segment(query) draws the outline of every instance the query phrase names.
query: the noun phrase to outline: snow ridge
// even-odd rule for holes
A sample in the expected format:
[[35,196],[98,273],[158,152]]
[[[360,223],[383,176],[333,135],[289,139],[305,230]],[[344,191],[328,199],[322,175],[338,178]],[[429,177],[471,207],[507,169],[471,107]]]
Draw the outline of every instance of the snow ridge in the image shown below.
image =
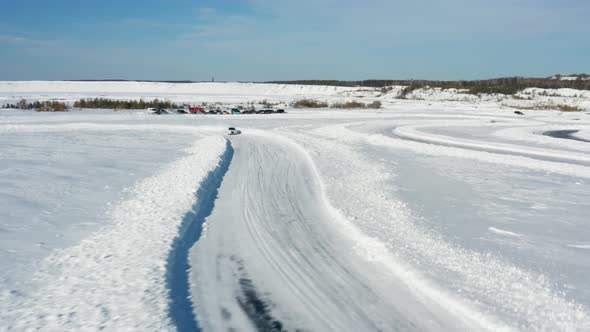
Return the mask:
[[195,201],[194,191],[208,174],[220,165],[220,157],[227,150],[226,141],[222,136],[209,136],[195,142],[187,151],[187,156],[171,164],[155,176],[145,179],[136,186],[134,198],[123,202],[112,211],[113,224],[104,228],[93,236],[80,242],[77,246],[55,252],[44,261],[34,279],[38,286],[32,297],[11,305],[0,317],[1,321],[12,324],[6,327],[10,330],[40,329],[46,331],[96,331],[105,329],[113,331],[144,330],[173,331],[175,327],[169,316],[168,291],[166,281],[166,260],[183,219]]
[[195,193],[197,200],[192,209],[183,219],[178,237],[174,241],[168,259],[167,283],[170,293],[170,315],[179,332],[199,330],[198,323],[193,313],[193,306],[190,298],[189,277],[188,272],[190,268],[189,263],[189,252],[194,243],[200,238],[203,224],[213,210],[220,186],[232,160],[234,151],[229,141],[227,141],[225,150],[216,169],[212,170],[202,182],[198,191]]
[[[586,331],[590,325],[590,313],[587,307],[567,298],[545,275],[518,267],[493,254],[467,250],[441,237],[438,233],[414,224],[411,212],[402,201],[396,201],[374,193],[379,186],[371,183],[382,183],[391,170],[377,170],[363,165],[359,157],[352,157],[353,150],[343,150],[347,160],[358,160],[355,169],[366,169],[360,177],[348,174],[331,181],[331,185],[355,183],[361,195],[371,205],[363,205],[347,202],[345,206],[336,206],[345,216],[362,226],[363,233],[368,235],[366,243],[375,245],[373,250],[367,250],[367,256],[380,261],[397,273],[406,275],[402,279],[416,283],[421,280],[419,273],[411,274],[413,266],[428,266],[425,280],[435,280],[435,284],[444,285],[440,296],[436,296],[435,287],[431,293],[432,298],[442,302],[452,298],[453,294],[444,292],[457,287],[459,298],[467,302],[463,307],[482,314],[481,319],[487,314],[509,325],[508,330],[545,331]],[[438,151],[439,147],[423,144],[419,147],[407,147],[413,144],[382,135],[361,133],[349,129],[347,124],[326,126],[315,130],[318,136],[331,139],[335,138],[349,146],[367,142],[382,147],[408,150],[435,156],[443,155],[454,150]],[[466,156],[472,151],[459,153],[457,148],[450,156],[460,158],[471,158],[485,162],[494,162],[535,169],[526,159],[507,156],[500,158],[491,153],[483,159],[484,153],[473,156]],[[305,136],[305,143],[330,147],[331,152],[337,150],[336,140],[314,142]],[[409,262],[409,268],[399,269],[399,263],[387,258],[387,251],[395,252],[402,262]],[[589,177],[587,167],[577,166],[580,171],[576,176]],[[490,330],[500,330],[502,326],[491,325]],[[455,311],[463,318],[467,311]],[[388,216],[389,223],[381,220],[381,216]],[[425,290],[429,284],[425,283],[419,289]],[[446,305],[451,309],[462,308],[452,305]],[[453,278],[438,278],[453,274]],[[452,284],[461,279],[458,287]],[[353,198],[351,202],[363,202]],[[511,232],[512,237],[518,233]]]

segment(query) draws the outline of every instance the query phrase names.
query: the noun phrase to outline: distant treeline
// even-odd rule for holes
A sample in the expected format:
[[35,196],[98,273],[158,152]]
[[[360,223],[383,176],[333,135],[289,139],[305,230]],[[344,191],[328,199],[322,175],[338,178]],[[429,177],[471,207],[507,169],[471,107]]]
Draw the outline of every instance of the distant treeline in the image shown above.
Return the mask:
[[[90,98],[86,99],[81,99],[73,103],[73,108],[102,109],[136,109],[157,108],[161,109],[184,108],[184,106],[168,101],[157,99],[147,101],[141,100],[118,100],[103,98]],[[16,103],[9,103],[1,106],[5,109],[17,109],[43,111],[67,111],[69,108],[67,104],[59,101],[41,101],[29,102],[25,99],[21,99]]]
[[138,82],[161,83],[196,83],[211,82],[209,81],[202,81],[180,80],[138,80],[116,79],[94,79],[96,80],[88,79],[81,79],[79,80],[64,80],[67,82]]
[[137,100],[116,100],[104,98],[89,98],[79,100],[74,103],[74,108],[106,109],[137,109],[156,108],[160,109],[183,108],[184,106],[168,101],[156,99],[149,101],[145,101],[141,99]]
[[2,105],[2,108],[7,109],[35,110],[41,112],[51,112],[68,111],[68,105],[62,102],[56,101],[41,101],[29,102],[25,99],[21,99],[15,104],[10,103]]
[[348,109],[377,109],[381,108],[381,102],[377,101],[373,101],[372,103],[364,103],[356,101],[343,102],[339,103],[334,103],[330,105],[327,102],[310,99],[302,99],[292,102],[291,106],[295,108],[324,108],[331,107],[329,108]]
[[444,81],[430,80],[374,80],[349,81],[329,80],[306,80],[284,81],[272,81],[267,83],[339,86],[352,87],[365,86],[363,87],[382,88],[389,86],[407,86],[406,94],[416,89],[428,86],[429,87],[465,89],[470,93],[474,94],[483,93],[500,93],[509,95],[514,94],[524,89],[534,87],[548,89],[569,88],[583,90],[590,90],[590,76],[585,74],[579,75],[571,75],[578,78],[574,80],[560,80],[559,77],[553,78],[535,78],[513,77],[502,78],[483,80]]

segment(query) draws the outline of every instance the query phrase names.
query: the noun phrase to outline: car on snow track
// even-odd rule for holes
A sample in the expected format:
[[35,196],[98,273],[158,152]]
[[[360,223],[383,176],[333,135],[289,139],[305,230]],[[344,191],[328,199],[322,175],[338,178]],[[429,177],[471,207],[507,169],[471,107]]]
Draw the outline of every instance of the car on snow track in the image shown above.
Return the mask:
[[229,127],[228,129],[229,135],[236,135],[241,134],[241,130],[238,129],[234,127]]

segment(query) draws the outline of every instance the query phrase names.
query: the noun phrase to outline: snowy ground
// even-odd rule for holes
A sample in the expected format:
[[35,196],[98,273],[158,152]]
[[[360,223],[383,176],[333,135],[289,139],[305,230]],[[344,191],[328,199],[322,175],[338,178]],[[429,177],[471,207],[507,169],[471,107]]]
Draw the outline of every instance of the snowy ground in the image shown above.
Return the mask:
[[[0,331],[42,330],[57,331],[103,330],[306,331],[590,331],[590,228],[587,221],[590,214],[590,114],[532,111],[521,117],[495,104],[448,101],[392,101],[382,110],[287,110],[289,114],[202,116],[180,115],[154,116],[140,112],[76,111],[57,115],[0,110]],[[297,87],[270,87],[263,91],[207,90],[222,101],[273,98],[285,102],[297,98]],[[346,92],[310,88],[305,93],[347,99]],[[244,134],[226,137],[225,128],[238,125]],[[37,93],[48,97],[62,95],[56,88]]]
[[549,107],[561,105],[575,106],[590,112],[590,91],[585,91],[570,89],[548,89],[528,88],[514,96],[495,94],[468,94],[466,90],[431,88],[416,89],[407,95],[407,100],[400,100],[399,96],[404,86],[392,86],[387,88],[316,86],[276,84],[221,82],[187,83],[132,82],[74,82],[52,81],[0,81],[0,106],[9,103],[16,103],[23,98],[30,102],[38,100],[56,100],[71,104],[82,98],[108,98],[128,100],[150,100],[157,98],[171,101],[180,104],[186,103],[197,105],[202,103],[213,104],[221,104],[229,108],[242,104],[253,103],[262,107],[263,103],[272,103],[284,108],[294,101],[302,99],[312,99],[330,103],[353,101],[368,103],[378,101],[387,106],[404,105],[412,107],[417,105],[423,109],[425,105],[435,108],[449,106],[460,107],[466,103],[483,108],[503,109],[513,107]]

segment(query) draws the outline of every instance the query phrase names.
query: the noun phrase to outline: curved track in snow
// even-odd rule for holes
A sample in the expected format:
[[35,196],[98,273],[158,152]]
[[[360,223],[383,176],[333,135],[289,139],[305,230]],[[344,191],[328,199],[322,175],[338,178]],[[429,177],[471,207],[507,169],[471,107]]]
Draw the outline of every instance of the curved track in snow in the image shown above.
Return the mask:
[[[343,114],[335,118],[316,113],[295,118],[262,120],[251,117],[198,118],[197,126],[188,125],[185,118],[169,117],[160,124],[147,122],[122,124],[110,123],[21,124],[17,122],[0,126],[0,133],[118,130],[194,132],[201,140],[185,151],[187,155],[138,185],[135,197],[115,207],[112,224],[73,247],[53,252],[35,275],[39,286],[28,299],[4,306],[6,313],[0,313],[12,329],[87,330],[165,330],[192,331],[199,325],[205,331],[377,331],[502,331],[519,330],[542,331],[586,331],[590,326],[588,304],[564,292],[555,275],[545,276],[524,263],[501,256],[489,243],[473,249],[456,240],[473,236],[456,230],[482,222],[484,234],[493,234],[473,241],[502,238],[504,248],[516,243],[518,252],[539,248],[534,255],[522,256],[540,262],[546,252],[559,254],[559,260],[578,259],[574,263],[556,262],[556,271],[572,277],[571,290],[584,298],[589,288],[568,267],[576,265],[583,271],[588,261],[579,259],[589,247],[583,224],[577,225],[572,210],[557,212],[557,218],[527,227],[526,222],[537,222],[534,209],[565,208],[572,206],[556,200],[535,201],[530,197],[553,196],[580,205],[575,212],[584,214],[584,189],[571,190],[575,186],[583,187],[590,175],[590,148],[587,143],[542,136],[550,122],[478,115],[395,113],[385,115]],[[390,181],[404,162],[411,172],[404,173],[411,189],[434,201],[450,197],[462,201],[455,209],[472,219],[462,224],[450,213],[439,219],[419,220],[421,210],[411,211],[412,200],[395,194],[400,182]],[[474,167],[474,187],[495,189],[479,203],[471,192],[461,196],[457,174],[469,170]],[[504,197],[538,204],[523,211],[506,204],[510,218],[492,212],[488,219],[481,217]],[[229,138],[231,146],[227,145],[219,126],[226,118],[246,127],[245,134]],[[450,240],[436,232],[441,219],[460,223]],[[524,175],[534,184],[523,199],[514,194],[524,183],[513,181]],[[427,156],[430,168],[418,169],[417,155]],[[545,194],[542,189],[561,188],[571,182],[569,191]],[[443,167],[456,173],[427,176]],[[289,138],[245,126],[277,130]],[[546,237],[534,237],[535,229],[547,228]],[[489,183],[512,184],[508,190]],[[576,230],[575,237],[566,232],[570,226]],[[512,167],[518,171],[502,178]],[[566,257],[565,250],[580,252]],[[475,208],[460,210],[471,203]]]
[[322,185],[313,164],[303,149],[288,140],[264,134],[257,134],[248,133],[231,139],[236,153],[220,188],[214,211],[207,221],[201,238],[192,250],[191,263],[191,287],[198,321],[205,331],[244,330],[271,331],[296,330],[327,331],[428,330],[432,331],[451,330],[460,331],[487,330],[502,331],[502,327],[443,292],[417,282],[409,272],[402,269],[396,273],[377,262],[368,261],[357,253],[363,250],[354,239],[359,232],[332,208],[323,195]]
[[[477,140],[430,133],[424,129],[441,127],[435,123],[407,126],[385,126],[382,131],[384,135],[392,137],[420,143],[439,145],[445,147],[457,148],[479,152],[485,152],[515,156],[519,156],[553,162],[563,162],[584,165],[590,165],[590,158],[588,155],[571,151],[567,152],[560,150],[527,146],[511,143],[513,144]],[[480,128],[484,129],[497,127],[498,123],[489,123],[486,121],[453,121],[450,126],[457,128],[465,127]],[[557,138],[566,138],[581,141],[586,141],[571,135],[579,130],[571,131],[551,131],[543,134]],[[499,124],[505,126],[507,124]]]

